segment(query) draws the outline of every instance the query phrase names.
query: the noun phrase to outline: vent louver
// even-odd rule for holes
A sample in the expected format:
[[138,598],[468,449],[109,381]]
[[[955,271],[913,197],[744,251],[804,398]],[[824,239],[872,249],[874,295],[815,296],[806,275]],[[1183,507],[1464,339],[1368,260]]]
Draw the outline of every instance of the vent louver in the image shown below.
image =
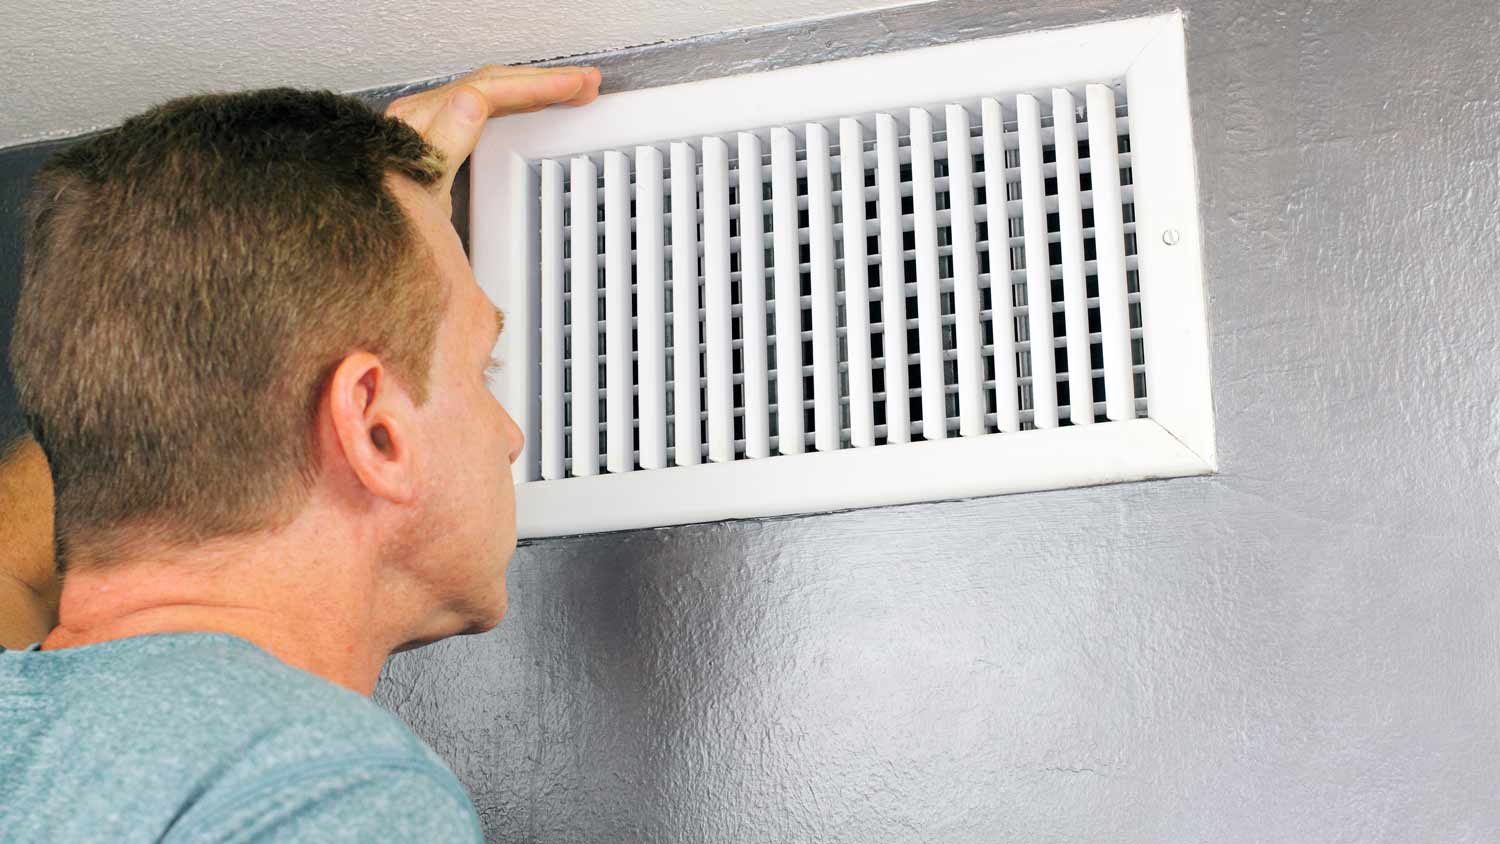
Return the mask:
[[[821,510],[1213,471],[1191,151],[1178,16],[1170,15],[613,95],[577,112],[548,111],[490,126],[475,158],[472,250],[480,283],[513,316],[500,352],[515,373],[496,387],[529,438],[516,472],[523,537]],[[861,97],[874,107],[838,110]],[[859,77],[860,97],[840,86]]]

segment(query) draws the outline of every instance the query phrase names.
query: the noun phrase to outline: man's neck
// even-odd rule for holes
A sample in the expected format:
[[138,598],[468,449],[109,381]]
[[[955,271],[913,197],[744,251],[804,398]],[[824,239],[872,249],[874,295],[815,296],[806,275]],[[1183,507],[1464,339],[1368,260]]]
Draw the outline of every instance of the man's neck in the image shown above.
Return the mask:
[[384,662],[405,638],[390,625],[402,615],[379,583],[375,561],[364,554],[356,537],[302,536],[296,525],[276,534],[95,564],[69,571],[65,577],[57,628],[44,640],[43,650],[73,647],[146,634],[177,632],[220,632],[241,637],[288,664],[369,696]]

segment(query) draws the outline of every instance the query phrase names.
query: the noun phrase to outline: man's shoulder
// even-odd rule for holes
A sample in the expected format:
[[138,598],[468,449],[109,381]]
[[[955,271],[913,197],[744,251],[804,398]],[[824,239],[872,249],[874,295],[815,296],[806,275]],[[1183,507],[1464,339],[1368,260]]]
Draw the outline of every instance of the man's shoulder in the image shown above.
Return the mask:
[[395,812],[471,826],[472,808],[453,774],[404,724],[366,698],[283,663],[240,638],[214,634],[176,634],[108,644],[114,647],[3,655],[0,667],[0,698],[37,700],[37,705],[11,708],[18,744],[0,753],[0,783],[30,807],[23,816],[0,811],[0,840],[65,840],[52,833],[120,828],[120,840],[152,840],[181,823],[199,829],[244,829],[252,817],[279,818],[276,835],[290,824],[352,824],[351,816],[367,817],[369,823]]
[[269,765],[281,760],[330,758],[359,754],[433,765],[446,772],[446,767],[399,719],[364,696],[286,664],[244,640],[227,635],[205,634],[182,643],[163,658],[141,660],[134,681],[173,703],[175,723],[242,737],[241,755]]
[[183,770],[202,770],[211,758],[265,766],[362,754],[432,766],[446,773],[446,766],[399,719],[363,696],[285,663],[240,637],[213,633],[147,635],[76,649],[19,654],[21,669],[0,677],[0,692],[19,675],[32,675],[20,690],[48,702],[44,719],[50,740],[85,741],[94,752],[85,758],[109,758],[109,751],[150,757]]
[[244,731],[245,740],[179,818],[176,838],[217,840],[221,835],[252,840],[334,840],[329,837],[352,840],[477,840],[477,821],[467,794],[446,765],[396,717],[361,695],[289,666],[260,651],[225,664],[212,645],[206,645],[199,657],[209,665],[232,664],[220,687],[237,695],[253,730]]

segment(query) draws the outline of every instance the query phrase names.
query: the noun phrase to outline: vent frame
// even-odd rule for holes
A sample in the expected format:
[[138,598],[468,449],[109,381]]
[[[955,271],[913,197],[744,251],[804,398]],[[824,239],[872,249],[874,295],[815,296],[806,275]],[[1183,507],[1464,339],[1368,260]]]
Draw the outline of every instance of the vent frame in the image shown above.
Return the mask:
[[[1164,15],[1002,37],[602,96],[586,109],[550,109],[490,123],[472,159],[471,256],[476,276],[486,293],[514,318],[496,348],[508,368],[490,384],[529,437],[516,466],[520,536],[528,538],[745,517],[761,517],[1212,473],[1216,468],[1196,185],[1180,12]],[[538,482],[537,433],[544,391],[537,364],[543,348],[538,332],[516,329],[540,325],[539,169],[532,162],[694,137],[731,135],[743,128],[784,125],[805,141],[805,123],[923,106],[940,125],[945,104],[1008,92],[1047,96],[1053,88],[1122,78],[1129,109],[1142,323],[1147,353],[1148,416],[1126,421],[904,443],[675,466],[667,470],[612,472]]]

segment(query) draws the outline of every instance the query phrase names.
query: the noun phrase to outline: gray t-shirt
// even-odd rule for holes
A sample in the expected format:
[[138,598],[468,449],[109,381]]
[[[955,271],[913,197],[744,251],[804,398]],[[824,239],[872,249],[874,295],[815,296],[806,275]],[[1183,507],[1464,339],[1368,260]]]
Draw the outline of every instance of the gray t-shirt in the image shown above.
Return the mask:
[[285,664],[241,638],[223,634],[185,633],[149,635],[54,651],[0,651],[0,842],[255,842],[284,841],[481,842],[477,815],[462,787],[437,756],[394,717],[360,695]]

